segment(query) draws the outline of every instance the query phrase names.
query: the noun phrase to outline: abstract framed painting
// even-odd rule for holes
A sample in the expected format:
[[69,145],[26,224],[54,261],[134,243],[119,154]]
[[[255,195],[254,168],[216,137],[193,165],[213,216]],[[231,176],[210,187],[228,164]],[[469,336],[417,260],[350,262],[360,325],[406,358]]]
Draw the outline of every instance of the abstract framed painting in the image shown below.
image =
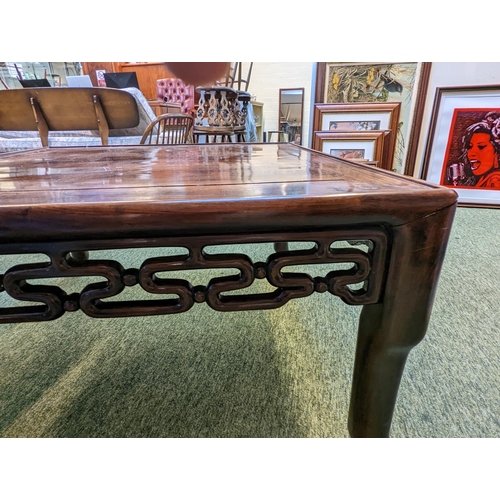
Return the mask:
[[401,102],[401,110],[397,130],[393,130],[394,140],[396,144],[392,170],[412,176],[416,159],[425,101],[431,67],[431,62],[355,62],[349,63],[329,62],[323,63],[317,63],[315,103],[396,102]]
[[458,203],[462,206],[500,208],[500,86],[470,86],[468,87],[438,87],[436,91],[427,143],[424,156],[421,177],[428,181],[455,189],[459,196]]

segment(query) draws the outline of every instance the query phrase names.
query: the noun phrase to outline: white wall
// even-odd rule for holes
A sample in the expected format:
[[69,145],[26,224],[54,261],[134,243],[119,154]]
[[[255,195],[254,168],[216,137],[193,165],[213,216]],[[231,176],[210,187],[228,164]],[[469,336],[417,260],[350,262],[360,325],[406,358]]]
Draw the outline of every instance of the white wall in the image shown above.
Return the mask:
[[[302,133],[303,137],[302,145],[309,147],[310,124],[312,120],[311,109],[311,97],[314,93],[313,84],[313,73],[317,63],[309,62],[254,62],[248,92],[256,95],[256,100],[263,103],[263,113],[264,119],[263,130],[279,130],[279,88],[304,88],[304,109]],[[243,73],[246,71],[244,62]]]
[[418,177],[422,169],[422,165],[430,124],[432,110],[436,92],[436,88],[441,87],[463,86],[486,85],[500,85],[500,63],[496,62],[482,62],[478,63],[470,62],[438,62],[432,63],[426,102],[417,152],[414,176]]

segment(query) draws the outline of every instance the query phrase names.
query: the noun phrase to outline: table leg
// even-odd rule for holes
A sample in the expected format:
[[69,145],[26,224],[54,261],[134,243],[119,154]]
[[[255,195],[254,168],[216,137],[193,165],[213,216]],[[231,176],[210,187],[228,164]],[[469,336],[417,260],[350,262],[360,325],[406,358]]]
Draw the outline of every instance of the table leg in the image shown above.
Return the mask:
[[421,341],[426,332],[441,267],[444,256],[455,209],[455,204],[426,218],[393,228],[392,246],[386,286],[382,303],[364,306],[360,318],[349,413],[349,432],[352,437],[388,437],[400,382],[407,357],[411,349]]
[[74,251],[76,252],[71,252],[70,255],[75,261],[79,262],[83,262],[89,259],[89,252],[87,251]]
[[287,242],[275,242],[274,245],[274,250],[277,252],[285,252],[289,250],[289,247]]

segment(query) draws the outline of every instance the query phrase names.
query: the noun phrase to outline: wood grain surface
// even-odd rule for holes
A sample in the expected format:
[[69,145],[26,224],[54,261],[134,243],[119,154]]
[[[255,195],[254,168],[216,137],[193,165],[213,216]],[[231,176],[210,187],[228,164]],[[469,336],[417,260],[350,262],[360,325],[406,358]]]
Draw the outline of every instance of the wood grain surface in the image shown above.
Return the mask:
[[291,144],[201,144],[195,145],[68,148],[45,148],[0,156],[0,238],[43,237],[47,238],[96,236],[106,231],[108,235],[148,235],[162,228],[170,234],[199,234],[241,231],[286,230],[344,224],[357,224],[375,221],[396,225],[405,223],[453,204],[456,198],[454,191],[372,167],[340,160],[324,154]]

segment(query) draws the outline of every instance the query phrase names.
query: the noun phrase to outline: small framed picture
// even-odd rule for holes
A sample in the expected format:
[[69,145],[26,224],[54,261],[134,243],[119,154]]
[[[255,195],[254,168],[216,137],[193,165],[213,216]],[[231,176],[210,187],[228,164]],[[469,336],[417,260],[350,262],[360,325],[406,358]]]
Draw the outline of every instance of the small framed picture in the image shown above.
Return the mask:
[[314,115],[314,131],[321,131],[337,132],[370,131],[391,130],[391,138],[388,146],[388,159],[393,167],[393,158],[394,158],[401,105],[401,102],[376,102],[374,103],[350,103],[316,104]]
[[421,178],[454,189],[459,195],[458,203],[463,206],[486,207],[500,207],[500,86],[477,86],[473,87],[437,87],[431,119],[431,123],[423,163]]
[[389,130],[375,130],[373,131],[333,132],[315,132],[313,140],[313,149],[347,160],[356,161],[365,160],[363,161],[375,162],[383,168],[390,170],[392,166],[388,164],[388,157],[391,133]]
[[358,131],[362,131],[381,130],[381,120],[374,120],[368,119],[361,121],[354,121],[341,118],[337,119],[329,120],[328,127],[329,131],[341,132]]

